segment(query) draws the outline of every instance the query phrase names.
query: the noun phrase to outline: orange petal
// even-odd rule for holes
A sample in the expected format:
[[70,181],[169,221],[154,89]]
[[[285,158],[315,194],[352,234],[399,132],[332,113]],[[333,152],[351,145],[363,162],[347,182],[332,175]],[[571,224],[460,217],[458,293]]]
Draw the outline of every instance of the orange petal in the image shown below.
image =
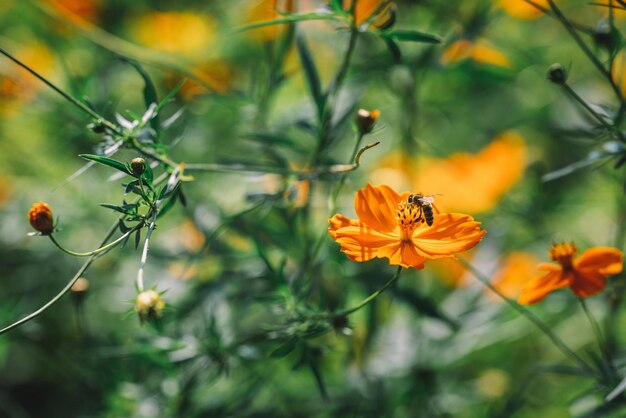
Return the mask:
[[623,268],[623,253],[615,248],[607,247],[595,247],[587,250],[581,254],[581,256],[576,259],[574,263],[576,270],[581,270],[587,272],[595,272],[604,275],[612,275],[620,273]]
[[602,291],[606,285],[606,280],[604,275],[596,271],[576,271],[573,276],[571,287],[572,290],[577,296],[582,298],[591,296]]
[[358,262],[367,261],[375,257],[382,257],[378,253],[381,248],[396,245],[400,242],[397,235],[381,233],[371,228],[359,220],[350,219],[340,214],[336,214],[329,221],[329,231],[333,239],[340,245],[343,252],[351,259]]
[[572,282],[572,274],[564,274],[562,270],[558,270],[550,271],[541,275],[537,276],[532,279],[522,288],[522,292],[518,300],[518,303],[523,304],[533,304],[540,301],[553,291],[559,289],[566,287]]
[[396,243],[381,248],[378,253],[377,257],[384,257],[388,258],[391,265],[399,265],[406,268],[411,267],[418,269],[424,268],[425,257],[417,252],[415,247],[412,243],[408,242],[397,241]]
[[413,242],[416,248],[417,252],[429,258],[436,258],[448,256],[473,248],[482,238],[486,232],[480,229],[480,223],[475,221],[471,216],[462,214],[450,213],[452,214],[439,214],[435,215],[434,222],[429,228],[425,223],[416,228],[413,237]]
[[372,228],[381,232],[390,232],[397,228],[396,214],[398,204],[402,198],[396,191],[385,185],[377,186],[373,186],[368,183],[366,187],[358,191],[355,198],[355,210],[358,217],[363,223]]

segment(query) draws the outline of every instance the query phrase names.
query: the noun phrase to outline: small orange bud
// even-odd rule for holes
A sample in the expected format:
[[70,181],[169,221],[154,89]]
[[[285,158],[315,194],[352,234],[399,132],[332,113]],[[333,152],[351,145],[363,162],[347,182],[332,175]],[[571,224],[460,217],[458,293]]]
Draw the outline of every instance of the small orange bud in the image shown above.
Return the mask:
[[28,218],[30,223],[33,228],[44,235],[50,235],[53,231],[54,227],[53,222],[53,216],[51,208],[48,204],[43,202],[34,203],[30,210],[29,209]]
[[379,110],[375,110],[369,111],[365,109],[359,109],[357,114],[357,118],[356,120],[359,131],[362,135],[369,133],[372,131],[378,119],[380,114]]
[[139,316],[140,320],[143,322],[156,320],[162,317],[165,304],[159,293],[153,290],[148,290],[140,293],[136,299],[135,310]]

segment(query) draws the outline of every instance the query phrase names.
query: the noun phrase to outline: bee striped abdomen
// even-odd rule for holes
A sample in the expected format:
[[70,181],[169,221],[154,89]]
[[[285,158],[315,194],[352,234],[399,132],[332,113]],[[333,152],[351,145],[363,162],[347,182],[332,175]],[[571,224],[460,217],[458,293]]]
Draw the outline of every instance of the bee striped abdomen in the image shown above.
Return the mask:
[[434,214],[433,209],[431,205],[423,205],[422,208],[423,213],[425,220],[428,225],[429,226],[433,226],[432,225],[434,221]]

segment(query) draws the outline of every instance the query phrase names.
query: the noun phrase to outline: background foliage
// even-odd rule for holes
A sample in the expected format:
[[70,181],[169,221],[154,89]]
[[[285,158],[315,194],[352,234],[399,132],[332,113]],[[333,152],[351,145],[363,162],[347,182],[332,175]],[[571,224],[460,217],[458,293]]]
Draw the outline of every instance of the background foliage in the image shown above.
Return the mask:
[[[569,73],[568,85],[609,120],[622,101],[557,19],[537,13],[524,14],[524,1],[397,1],[396,29],[439,35],[442,42],[387,42],[374,26],[359,35],[345,78],[332,100],[332,115],[319,119],[319,95],[335,83],[348,49],[350,29],[339,21],[309,21],[237,32],[244,25],[280,17],[260,1],[121,1],[15,1],[0,4],[0,46],[113,122],[117,112],[127,118],[146,112],[146,78],[150,78],[160,101],[185,77],[189,79],[159,116],[161,124],[180,111],[179,117],[158,135],[174,161],[187,163],[195,181],[183,183],[187,206],[178,204],[157,223],[146,271],[147,286],[162,291],[168,307],[158,326],[140,323],[133,311],[139,254],[132,241],[96,260],[85,275],[90,284],[87,296],[68,295],[38,318],[0,337],[0,416],[161,417],[239,416],[268,417],[392,416],[397,417],[517,417],[622,416],[622,398],[607,404],[603,399],[619,383],[624,365],[623,312],[620,307],[624,276],[613,277],[606,291],[588,301],[591,309],[613,338],[616,379],[602,384],[580,373],[528,320],[502,303],[454,261],[427,263],[426,269],[406,271],[397,285],[358,313],[329,325],[315,314],[350,307],[377,289],[394,273],[385,259],[356,264],[346,258],[325,231],[332,209],[352,215],[354,193],[368,182],[442,195],[436,199],[440,208],[471,213],[488,233],[480,246],[462,257],[489,278],[515,278],[511,298],[554,241],[573,240],[582,248],[597,245],[623,247],[626,222],[623,169],[612,168],[621,155],[621,119],[610,133],[561,87],[546,78],[547,67],[558,61]],[[110,168],[98,165],[67,181],[86,161],[77,156],[101,151],[103,135],[89,128],[90,118],[6,58],[0,59],[0,266],[0,323],[7,325],[45,304],[76,273],[81,261],[61,253],[47,239],[30,237],[25,215],[32,202],[46,200],[61,219],[56,237],[68,247],[82,251],[96,247],[117,215],[99,203],[121,204],[123,189]],[[598,356],[594,335],[573,295],[565,289],[532,308],[573,349],[593,362]],[[597,31],[607,26],[608,9],[582,0],[557,1],[568,18],[588,29],[582,36],[602,63],[613,60],[614,79],[620,88],[623,69],[620,35],[608,47]],[[351,163],[357,108],[380,109],[380,119],[362,143],[382,142],[364,153],[359,169],[349,172],[336,202],[329,201],[343,174],[310,175],[320,167]],[[584,168],[546,182],[542,176],[582,160]],[[298,12],[314,12],[326,4],[312,0],[296,2]],[[137,155],[136,150],[122,149],[114,157],[124,163]],[[626,13],[615,11],[615,29],[624,29]],[[279,2],[279,10],[288,10],[291,2]],[[213,164],[195,172],[193,164]]]

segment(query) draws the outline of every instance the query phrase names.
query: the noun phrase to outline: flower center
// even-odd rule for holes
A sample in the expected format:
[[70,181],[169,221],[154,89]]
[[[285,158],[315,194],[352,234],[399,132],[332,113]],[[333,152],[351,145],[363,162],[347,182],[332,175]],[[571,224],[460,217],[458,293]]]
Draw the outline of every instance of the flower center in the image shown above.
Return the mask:
[[573,257],[578,251],[576,246],[572,243],[556,243],[550,248],[549,252],[550,258],[554,261],[558,262],[562,266],[564,270],[571,270],[573,265]]
[[398,208],[396,214],[396,219],[400,227],[402,236],[401,237],[402,241],[410,241],[412,237],[412,233],[419,224],[423,222],[423,215],[419,205],[410,204],[405,201],[401,201],[398,205]]

